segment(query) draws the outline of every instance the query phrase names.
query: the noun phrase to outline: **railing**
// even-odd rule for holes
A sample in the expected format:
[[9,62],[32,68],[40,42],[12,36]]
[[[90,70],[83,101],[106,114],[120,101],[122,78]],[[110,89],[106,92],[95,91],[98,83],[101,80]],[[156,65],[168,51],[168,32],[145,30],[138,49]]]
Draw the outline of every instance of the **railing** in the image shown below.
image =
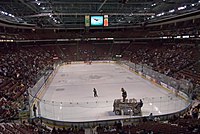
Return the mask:
[[136,72],[141,75],[142,75],[146,78],[169,89],[173,91],[174,93],[177,90],[184,92],[184,93],[189,95],[193,87],[193,84],[190,82],[186,80],[178,80],[174,78],[170,77],[160,73],[153,70],[152,69],[152,68],[145,65],[141,65],[137,64],[127,61],[120,61],[119,63],[124,65],[124,66],[128,67],[128,69]]
[[[148,80],[165,88],[174,94],[167,96],[163,96],[155,98],[142,98],[143,102],[144,102],[144,106],[142,110],[143,111],[142,116],[146,116],[150,113],[154,113],[155,116],[159,116],[161,119],[169,119],[174,117],[174,115],[180,115],[186,112],[191,105],[191,101],[187,94],[192,86],[192,84],[187,81],[183,80],[177,80],[159,73],[146,66],[142,65],[135,64],[128,61],[117,61],[116,63],[134,72]],[[57,102],[53,101],[43,100],[38,97],[38,92],[44,91],[44,85],[47,86],[56,73],[57,69],[60,65],[57,65],[54,70],[48,77],[48,80],[42,77],[39,81],[34,88],[30,89],[30,92],[33,92],[30,98],[30,100],[37,100],[35,101],[30,101],[31,106],[35,103],[38,109],[37,115],[43,119],[43,121],[51,124],[62,125],[70,125],[75,124],[79,126],[89,126],[97,124],[106,124],[113,123],[117,120],[123,120],[124,122],[129,121],[139,121],[141,118],[141,116],[129,116],[131,117],[124,116],[119,117],[121,118],[109,119],[110,118],[99,120],[95,117],[93,117],[95,121],[89,120],[85,122],[75,121],[70,121],[70,117],[65,115],[69,115],[74,114],[74,111],[70,109],[73,107],[90,108],[94,108],[98,102],[99,107],[112,107],[113,101],[108,100],[92,102]],[[113,61],[107,61],[103,63],[113,63]],[[74,62],[75,64],[79,64],[84,62]],[[32,109],[31,111],[31,117],[33,117]],[[77,116],[81,114],[81,113],[77,113]],[[37,91],[37,95],[35,94]],[[180,96],[182,99],[181,101]]]
[[33,117],[33,113],[32,108],[33,110],[33,105],[36,104],[36,106],[39,106],[39,102],[41,97],[45,92],[46,86],[48,86],[49,83],[53,77],[56,73],[57,68],[62,64],[60,61],[59,63],[55,63],[52,67],[52,68],[47,69],[43,70],[42,77],[41,75],[37,82],[33,87],[29,87],[28,89],[29,99],[29,110],[31,119]]
[[[112,117],[116,114],[114,114],[112,106],[113,106],[113,101],[109,100],[101,101],[97,101],[89,102],[91,101],[83,102],[74,101],[72,102],[60,102],[44,100],[41,100],[39,106],[40,104],[40,116],[54,120],[57,120],[67,122],[82,122],[89,121],[106,120],[122,118],[127,118],[127,116],[120,116]],[[148,113],[153,113],[155,115],[161,115],[178,112],[179,111],[183,109],[189,105],[189,101],[184,101],[178,97],[176,97],[173,95],[169,96],[155,97],[147,98],[149,97],[142,98],[144,104],[142,108],[142,114],[143,116],[147,116],[150,114]],[[107,111],[111,116],[105,116],[99,117],[102,115],[98,115],[98,113],[97,109]],[[94,114],[84,116],[84,117],[80,114],[84,115],[83,111],[92,113],[95,112],[95,109],[97,114],[92,115]]]

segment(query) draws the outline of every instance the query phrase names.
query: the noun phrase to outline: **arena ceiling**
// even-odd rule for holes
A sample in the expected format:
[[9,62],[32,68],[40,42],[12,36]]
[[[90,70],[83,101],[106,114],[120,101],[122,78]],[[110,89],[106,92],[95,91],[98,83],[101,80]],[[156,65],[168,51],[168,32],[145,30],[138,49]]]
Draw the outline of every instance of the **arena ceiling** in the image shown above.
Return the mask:
[[200,0],[0,0],[0,19],[4,21],[8,21],[14,23],[19,23],[29,25],[34,25],[40,27],[54,27],[58,28],[75,27],[84,27],[85,23],[85,15],[108,15],[109,25],[110,27],[127,26],[142,25],[142,24],[161,19],[198,10],[200,4]]

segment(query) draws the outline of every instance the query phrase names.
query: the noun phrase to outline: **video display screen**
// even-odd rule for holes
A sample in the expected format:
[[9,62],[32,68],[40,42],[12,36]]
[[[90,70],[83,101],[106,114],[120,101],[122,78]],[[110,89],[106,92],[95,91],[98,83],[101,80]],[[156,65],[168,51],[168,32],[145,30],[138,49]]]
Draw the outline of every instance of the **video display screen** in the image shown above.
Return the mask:
[[104,26],[104,16],[90,16],[90,26]]

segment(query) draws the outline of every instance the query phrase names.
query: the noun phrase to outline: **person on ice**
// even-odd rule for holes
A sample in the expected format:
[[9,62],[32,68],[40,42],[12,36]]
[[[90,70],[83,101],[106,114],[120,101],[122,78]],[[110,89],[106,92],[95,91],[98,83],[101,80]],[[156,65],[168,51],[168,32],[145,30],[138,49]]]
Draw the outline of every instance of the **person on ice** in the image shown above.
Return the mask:
[[124,103],[127,96],[127,92],[123,89],[125,88],[121,88],[123,101]]
[[95,88],[93,89],[94,97],[98,97],[97,92],[97,90]]
[[34,103],[33,108],[33,112],[35,118],[36,116],[36,112],[37,108]]
[[140,102],[138,103],[139,107],[142,107],[143,106],[143,102],[140,98]]

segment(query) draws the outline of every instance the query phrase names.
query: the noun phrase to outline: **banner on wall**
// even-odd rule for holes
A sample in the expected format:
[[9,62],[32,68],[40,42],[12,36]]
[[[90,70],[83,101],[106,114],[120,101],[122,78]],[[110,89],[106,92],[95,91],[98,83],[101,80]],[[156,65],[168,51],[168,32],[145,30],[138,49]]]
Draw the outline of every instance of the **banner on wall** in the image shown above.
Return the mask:
[[162,82],[161,81],[161,85],[165,88],[167,88],[167,84],[166,84]]
[[149,80],[151,80],[151,77],[147,75],[146,74],[146,78]]
[[91,16],[87,15],[85,17],[85,26],[88,27],[90,26],[90,17]]

